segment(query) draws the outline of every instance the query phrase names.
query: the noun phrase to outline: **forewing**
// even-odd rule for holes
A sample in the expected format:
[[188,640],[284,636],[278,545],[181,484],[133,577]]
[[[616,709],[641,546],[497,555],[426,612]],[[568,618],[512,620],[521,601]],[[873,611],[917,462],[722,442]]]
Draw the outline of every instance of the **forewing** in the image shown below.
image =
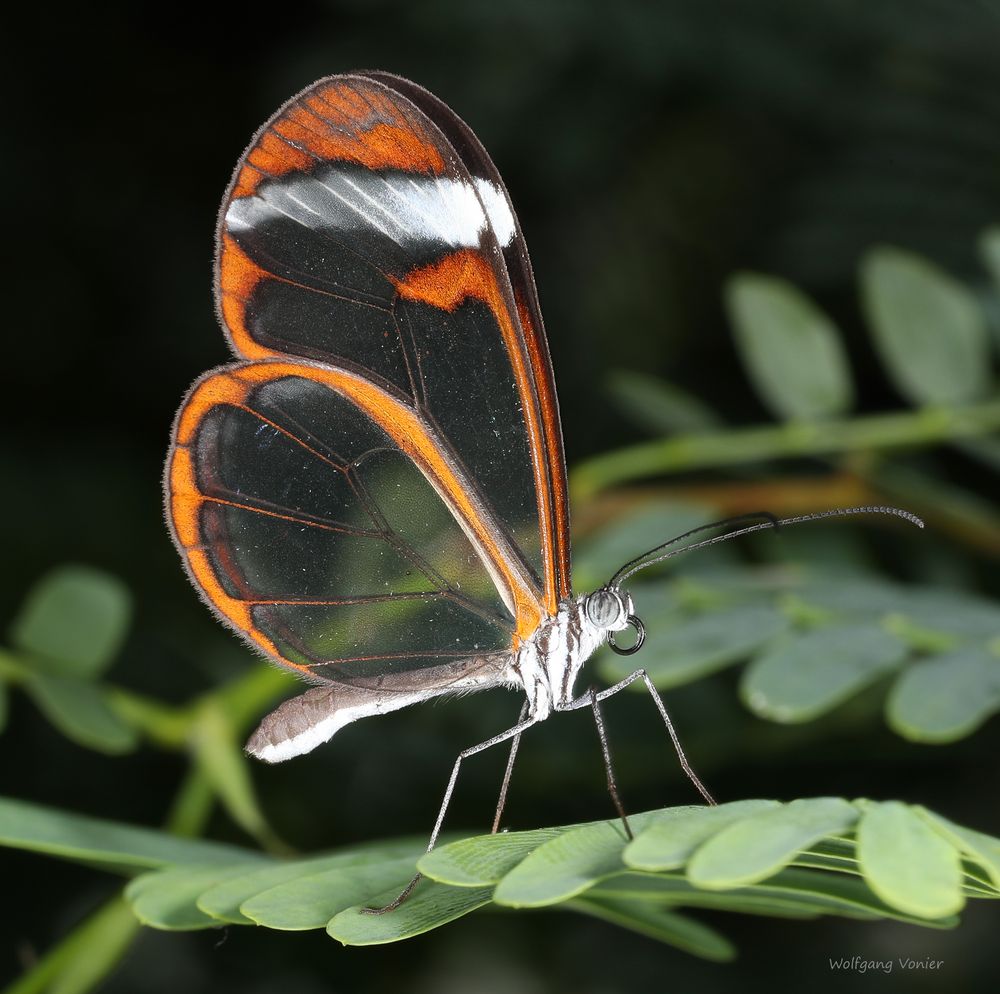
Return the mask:
[[524,237],[502,178],[484,147],[470,127],[436,96],[411,81],[388,73],[375,72],[364,75],[381,82],[405,96],[430,118],[455,149],[485,202],[503,201],[502,208],[498,203],[487,214],[512,218],[512,235],[504,238],[505,232],[495,232],[497,243],[501,250],[514,301],[518,326],[526,348],[526,353],[538,400],[542,435],[543,458],[547,467],[547,486],[543,491],[548,498],[550,513],[542,518],[542,540],[550,549],[551,571],[546,577],[550,595],[560,600],[571,594],[571,563],[568,495],[564,450],[556,389],[532,268]]
[[[551,614],[570,588],[564,464],[554,388],[527,256],[506,192],[481,146],[457,117],[419,88],[391,77],[343,76],[320,81],[292,100],[260,131],[238,165],[220,217],[217,286],[220,313],[235,351],[250,360],[292,354],[355,373],[412,407],[448,448],[512,557],[534,576],[541,610]],[[539,614],[535,608],[516,622],[521,631]]]

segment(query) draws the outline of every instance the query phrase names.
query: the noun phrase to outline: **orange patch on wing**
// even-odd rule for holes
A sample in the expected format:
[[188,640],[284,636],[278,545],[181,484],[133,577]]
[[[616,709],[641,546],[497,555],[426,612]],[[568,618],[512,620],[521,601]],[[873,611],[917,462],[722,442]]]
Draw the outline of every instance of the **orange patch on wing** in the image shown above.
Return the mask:
[[281,656],[272,640],[254,625],[250,606],[247,601],[230,596],[224,589],[217,577],[207,554],[201,549],[186,550],[189,569],[215,608],[229,620],[233,625],[248,636],[267,653],[280,660],[285,665],[305,673],[311,672],[307,666],[294,663]]
[[232,195],[232,199],[238,199],[244,197],[250,196],[255,192],[258,185],[265,177],[251,166],[244,164],[240,169],[233,187]]
[[219,285],[221,310],[226,325],[230,332],[233,344],[239,353],[249,359],[265,358],[276,354],[254,340],[246,324],[246,305],[257,285],[262,281],[273,277],[246,255],[230,235],[223,232],[219,264]]
[[196,479],[191,451],[187,448],[177,447],[173,453],[170,469],[171,514],[179,541],[186,547],[197,545],[201,539],[198,530],[197,514],[202,500]]
[[[553,616],[564,593],[556,589],[555,554],[568,565],[568,548],[557,552],[555,536],[560,536],[559,522],[553,520],[554,510],[549,500],[550,465],[545,454],[551,450],[546,443],[533,369],[544,368],[536,340],[533,333],[522,337],[522,327],[512,314],[498,284],[494,270],[482,253],[473,249],[462,249],[427,266],[412,271],[396,283],[397,292],[404,299],[422,302],[449,312],[453,311],[466,299],[473,298],[487,305],[498,323],[512,366],[522,405],[533,465],[542,542],[541,551],[545,581],[545,609]],[[546,418],[555,415],[555,430],[558,431],[558,411],[552,396],[548,409],[542,408]],[[527,340],[528,357],[522,349],[522,340]]]
[[[285,664],[304,671],[309,669],[283,659],[271,639],[255,626],[248,599],[231,596],[223,586],[202,543],[200,515],[206,499],[199,487],[190,445],[201,421],[208,411],[220,404],[238,404],[246,397],[249,387],[237,377],[224,373],[209,377],[197,386],[188,399],[179,416],[168,474],[170,495],[169,512],[178,541],[183,548],[188,568],[210,602],[223,617],[253,640],[259,647]],[[230,579],[237,581],[238,577],[234,572]]]
[[225,591],[216,575],[206,552],[200,548],[188,551],[189,566],[210,599],[227,617],[243,631],[250,632],[254,629],[249,605],[243,601],[232,597]]
[[491,267],[481,253],[473,249],[464,249],[453,253],[425,267],[412,271],[396,283],[397,290],[402,298],[425,303],[449,312],[454,311],[464,300],[471,297],[487,304],[497,317],[498,321],[504,321],[496,310],[503,309],[501,296]]
[[389,94],[368,83],[363,95],[351,84],[341,82],[308,92],[274,119],[246,155],[232,192],[233,199],[253,195],[263,180],[297,171],[306,171],[319,162],[350,162],[372,169],[396,169],[409,172],[439,174],[446,168],[436,137],[427,133],[419,121],[409,119]]
[[234,373],[218,373],[203,380],[196,386],[183,407],[178,420],[176,434],[178,446],[190,446],[194,439],[195,432],[207,412],[213,407],[220,405],[239,406],[245,399],[250,388]]
[[552,546],[557,568],[556,575],[546,575],[546,586],[559,601],[571,595],[571,560],[568,491],[562,447],[561,424],[557,399],[552,378],[546,373],[551,367],[544,343],[533,323],[528,307],[519,295],[516,304],[532,367],[535,371],[543,426],[546,438],[553,511],[553,534],[543,536],[543,541]]
[[246,162],[264,175],[279,176],[294,171],[303,171],[311,167],[314,161],[310,155],[285,141],[271,127],[262,134],[256,145],[250,150],[246,157]]
[[336,81],[314,91],[310,98],[323,104],[328,118],[339,126],[349,126],[358,119],[362,119],[378,112],[377,102],[378,93],[369,94],[369,101],[364,100],[353,86],[343,81]]

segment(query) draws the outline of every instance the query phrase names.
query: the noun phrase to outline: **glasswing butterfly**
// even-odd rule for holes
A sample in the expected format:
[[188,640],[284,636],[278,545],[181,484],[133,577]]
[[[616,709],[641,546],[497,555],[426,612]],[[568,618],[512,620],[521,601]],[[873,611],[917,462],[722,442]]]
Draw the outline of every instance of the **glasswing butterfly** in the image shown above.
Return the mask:
[[[208,372],[192,385],[175,420],[165,476],[167,520],[188,574],[211,611],[268,658],[316,685],[266,716],[246,747],[268,763],[309,752],[349,722],[444,695],[498,687],[521,689],[526,698],[517,724],[458,756],[428,847],[433,848],[463,759],[506,740],[513,743],[493,829],[499,822],[519,735],[554,712],[592,707],[600,734],[611,793],[621,815],[598,703],[637,679],[646,682],[688,776],[709,803],[713,800],[685,760],[665,708],[643,669],[611,688],[575,697],[573,685],[584,663],[605,640],[623,654],[639,649],[644,631],[623,583],[641,569],[674,554],[680,536],[627,564],[599,591],[572,595],[566,470],[554,380],[527,251],[505,187],[488,155],[467,125],[433,95],[413,83],[380,71],[321,79],[290,100],[257,133],[236,167],[218,221],[215,276],[218,316],[237,361]],[[688,549],[780,523],[767,514],[756,522],[683,548]],[[616,634],[633,628],[631,647],[617,645]]]

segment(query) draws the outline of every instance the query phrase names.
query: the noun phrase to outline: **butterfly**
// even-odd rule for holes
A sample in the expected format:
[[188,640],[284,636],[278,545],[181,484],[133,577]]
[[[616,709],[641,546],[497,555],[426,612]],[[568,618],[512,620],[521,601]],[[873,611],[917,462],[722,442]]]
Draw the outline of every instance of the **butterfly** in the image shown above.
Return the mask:
[[[428,848],[435,845],[462,760],[501,742],[512,743],[495,829],[520,734],[554,712],[591,707],[598,723],[613,799],[624,817],[611,772],[598,703],[638,679],[646,683],[688,775],[709,803],[713,800],[685,759],[665,708],[643,669],[611,688],[575,695],[582,664],[605,642],[624,654],[638,650],[645,632],[623,583],[641,569],[674,553],[662,545],[627,564],[603,588],[583,596],[572,593],[567,477],[554,379],[528,254],[509,196],[490,158],[468,126],[436,97],[408,80],[378,71],[323,78],[292,98],[258,131],[237,165],[219,213],[215,261],[217,315],[237,360],[205,374],[192,385],[175,419],[165,474],[165,502],[170,531],[192,583],[215,614],[267,658],[315,685],[268,715],[246,745],[252,755],[271,763],[312,751],[348,723],[444,695],[507,687],[525,694],[519,722],[458,756]],[[615,641],[627,629],[634,630],[630,646]],[[769,516],[738,533],[775,524]]]

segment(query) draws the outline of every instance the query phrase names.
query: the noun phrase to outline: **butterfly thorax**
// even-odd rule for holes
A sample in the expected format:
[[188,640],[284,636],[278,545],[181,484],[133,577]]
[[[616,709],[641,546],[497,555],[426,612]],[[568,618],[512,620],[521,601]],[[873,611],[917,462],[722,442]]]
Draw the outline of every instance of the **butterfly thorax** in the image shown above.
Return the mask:
[[594,593],[565,599],[561,602],[555,615],[545,618],[531,637],[522,642],[514,658],[513,670],[528,699],[529,715],[540,720],[568,705],[574,698],[574,684],[582,666],[607,639],[609,631],[621,629],[631,608],[621,594],[603,589]]

